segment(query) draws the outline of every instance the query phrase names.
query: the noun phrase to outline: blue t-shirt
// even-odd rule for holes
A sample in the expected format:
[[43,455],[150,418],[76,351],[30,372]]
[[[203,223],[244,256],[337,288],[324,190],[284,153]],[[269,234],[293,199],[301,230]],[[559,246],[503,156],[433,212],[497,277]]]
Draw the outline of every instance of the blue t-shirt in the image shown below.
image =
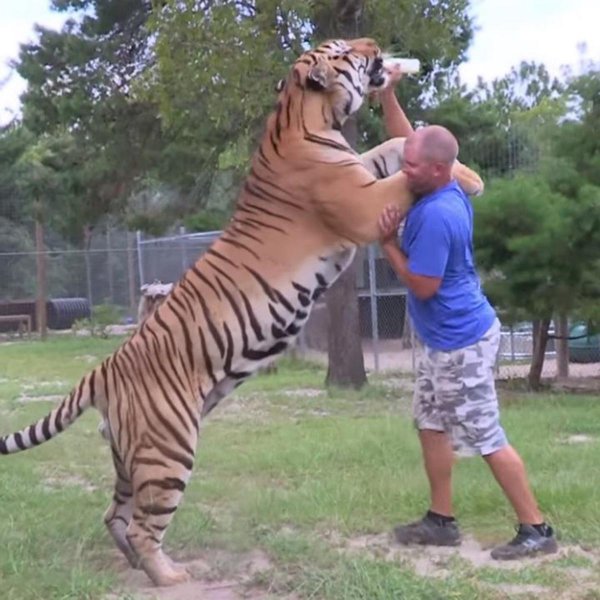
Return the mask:
[[470,201],[455,180],[444,187],[420,199],[410,210],[406,219],[402,240],[401,248],[408,258],[408,268],[414,274],[443,278],[436,294],[427,300],[421,300],[408,290],[408,310],[417,334],[426,345],[434,349],[448,351],[458,349],[476,343],[491,326],[496,317],[495,312],[482,291],[480,281],[475,269],[473,254],[473,209]]

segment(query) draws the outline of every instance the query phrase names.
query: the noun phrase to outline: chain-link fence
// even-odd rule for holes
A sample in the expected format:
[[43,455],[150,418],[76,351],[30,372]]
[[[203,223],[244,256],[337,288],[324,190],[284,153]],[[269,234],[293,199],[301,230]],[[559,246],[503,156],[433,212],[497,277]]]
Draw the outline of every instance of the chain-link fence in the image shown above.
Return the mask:
[[[84,301],[90,312],[101,306],[115,306],[121,323],[134,323],[136,316],[140,285],[158,280],[164,283],[177,281],[184,272],[217,238],[220,232],[188,234],[182,229],[172,236],[155,238],[107,227],[92,237],[85,251],[58,244],[52,235],[48,235],[50,249],[43,253],[47,300],[52,303],[62,299]],[[366,366],[370,371],[394,371],[410,373],[414,371],[415,359],[413,334],[407,312],[406,291],[376,244],[360,250],[357,255],[356,283],[360,330]],[[39,280],[39,255],[33,250],[0,253],[0,332],[15,331],[22,325],[17,322],[2,322],[2,315],[29,312],[35,329],[35,302]],[[527,374],[533,351],[533,331],[530,322],[503,328],[498,360],[499,377],[521,377]],[[600,337],[586,332],[585,325],[574,323],[570,331],[571,376],[600,375]],[[326,360],[328,329],[327,309],[321,297],[299,339],[300,350],[317,359]],[[544,376],[551,377],[557,374],[556,356],[554,340],[550,338],[545,359]]]
[[113,317],[123,323],[134,322],[139,294],[140,282],[137,265],[138,261],[135,234],[110,227],[88,239],[85,250],[72,247],[51,232],[45,232],[45,250],[39,253],[34,249],[0,252],[0,331],[6,333],[18,329],[18,320],[8,318],[16,315],[29,316],[33,329],[37,328],[36,302],[41,298],[47,305],[48,327],[53,328],[69,327],[79,318],[85,318],[101,307],[111,307]]

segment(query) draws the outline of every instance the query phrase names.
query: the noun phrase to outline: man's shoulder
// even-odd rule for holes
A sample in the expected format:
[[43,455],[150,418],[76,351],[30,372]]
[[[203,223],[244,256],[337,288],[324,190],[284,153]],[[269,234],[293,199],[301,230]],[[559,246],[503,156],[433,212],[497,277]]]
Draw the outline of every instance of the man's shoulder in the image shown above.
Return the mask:
[[438,192],[440,196],[446,198],[459,197],[464,200],[468,200],[468,196],[458,183],[454,178],[450,183],[439,190]]

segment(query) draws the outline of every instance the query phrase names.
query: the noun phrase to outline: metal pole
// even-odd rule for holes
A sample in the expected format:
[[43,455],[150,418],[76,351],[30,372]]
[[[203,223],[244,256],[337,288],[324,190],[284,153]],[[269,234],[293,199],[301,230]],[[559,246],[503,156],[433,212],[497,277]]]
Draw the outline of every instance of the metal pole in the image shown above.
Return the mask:
[[372,338],[374,361],[374,366],[375,372],[379,372],[379,356],[378,317],[377,294],[375,264],[375,246],[371,243],[367,248],[368,267],[369,275],[369,286],[370,298],[371,316]]
[[187,262],[186,245],[185,235],[186,231],[184,226],[179,227],[180,242],[181,256],[181,260],[182,274],[187,270],[188,266]]
[[138,269],[140,281],[140,286],[144,284],[145,280],[144,275],[143,263],[142,252],[142,234],[140,230],[136,230],[136,242],[138,258]]
[[127,255],[128,286],[129,290],[129,302],[130,310],[134,313],[136,306],[136,296],[135,273],[135,263],[131,233],[128,230],[126,233]]
[[91,265],[90,255],[91,237],[92,235],[90,226],[84,226],[84,236],[85,242],[84,253],[84,257],[86,273],[87,297],[91,308],[93,311],[93,301]]
[[36,318],[37,330],[43,340],[47,335],[47,311],[46,307],[47,299],[47,258],[44,246],[44,229],[42,224],[38,218],[35,223],[36,259]]
[[107,226],[106,231],[106,262],[108,283],[109,295],[111,304],[115,304],[115,293],[113,271],[112,265],[113,261],[112,253],[111,232],[110,226]]
[[511,362],[515,362],[515,357],[514,336],[514,331],[512,323],[510,326],[510,338],[511,358]]

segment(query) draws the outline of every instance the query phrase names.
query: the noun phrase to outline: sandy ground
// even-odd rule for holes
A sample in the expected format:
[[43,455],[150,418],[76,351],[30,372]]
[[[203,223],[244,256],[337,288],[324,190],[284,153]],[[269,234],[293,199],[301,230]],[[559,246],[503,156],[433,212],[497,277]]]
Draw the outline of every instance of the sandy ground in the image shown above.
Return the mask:
[[[524,561],[494,561],[490,556],[490,547],[482,544],[470,536],[466,536],[459,547],[438,547],[400,546],[392,541],[390,533],[345,538],[333,530],[324,535],[328,543],[340,553],[355,556],[367,556],[412,567],[416,574],[424,577],[443,578],[450,577],[458,567],[463,572],[482,568],[518,571],[526,567],[537,568],[561,559],[584,558],[589,567],[562,567],[561,572],[573,584],[560,595],[561,599],[581,598],[577,594],[589,585],[594,587],[595,573],[600,565],[600,556],[597,552],[577,546],[560,546],[558,553],[528,559]],[[263,581],[268,580],[269,574],[275,567],[266,554],[257,549],[244,555],[235,556],[220,552],[185,563],[193,577],[192,581],[167,588],[157,588],[151,585],[142,571],[123,570],[121,579],[127,599],[138,600],[260,600],[297,600],[295,595],[282,595],[271,592],[257,583],[263,575]],[[531,597],[557,597],[550,588],[538,584],[516,583],[489,584],[490,589],[506,594],[506,598]],[[107,595],[104,600],[121,600],[122,594]],[[216,563],[226,564],[226,576],[215,567]]]
[[[413,351],[409,349],[403,349],[399,340],[380,340],[377,344],[377,365],[376,361],[375,350],[371,341],[363,341],[363,352],[366,369],[371,372],[386,372],[393,371],[412,374],[414,369]],[[570,363],[570,377],[575,378],[600,377],[600,363]],[[525,362],[521,364],[510,364],[500,363],[498,370],[498,379],[504,379],[525,377],[529,370],[529,363]],[[556,359],[548,357],[545,361],[542,377],[547,378],[552,378],[556,376],[557,370]],[[304,353],[307,358],[327,365],[327,353],[309,350]]]

